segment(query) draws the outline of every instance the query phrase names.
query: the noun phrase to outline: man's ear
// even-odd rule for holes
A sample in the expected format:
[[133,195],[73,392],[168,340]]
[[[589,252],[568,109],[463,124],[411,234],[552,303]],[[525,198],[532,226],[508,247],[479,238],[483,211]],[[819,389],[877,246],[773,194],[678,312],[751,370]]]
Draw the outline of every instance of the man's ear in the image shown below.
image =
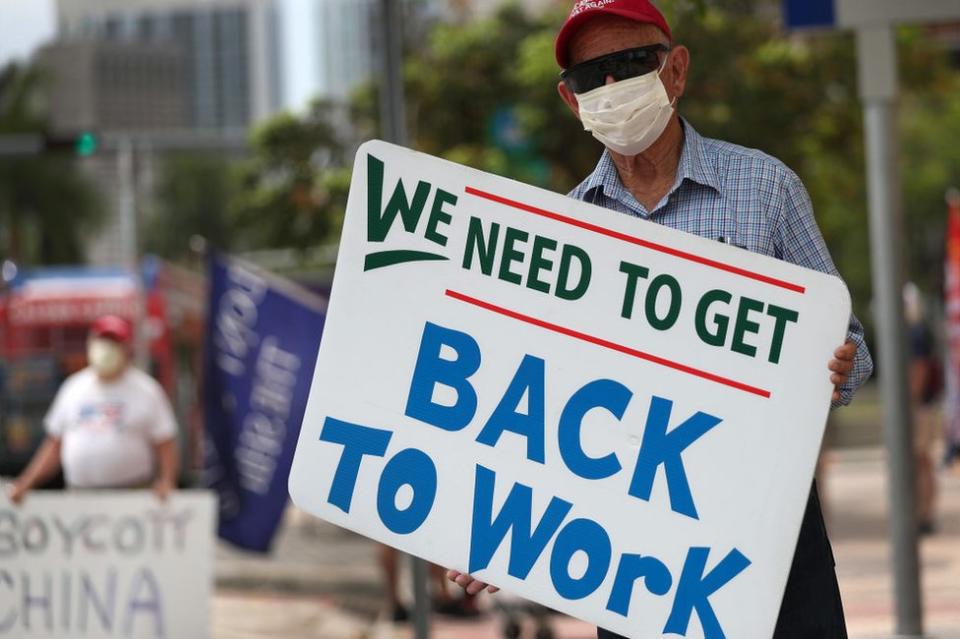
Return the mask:
[[690,54],[688,49],[682,45],[677,45],[672,50],[667,63],[667,70],[662,76],[668,93],[672,99],[682,97],[685,92],[686,80],[690,62]]
[[580,119],[578,102],[574,93],[567,87],[565,83],[562,80],[558,82],[557,88],[561,98],[572,112],[579,120]]

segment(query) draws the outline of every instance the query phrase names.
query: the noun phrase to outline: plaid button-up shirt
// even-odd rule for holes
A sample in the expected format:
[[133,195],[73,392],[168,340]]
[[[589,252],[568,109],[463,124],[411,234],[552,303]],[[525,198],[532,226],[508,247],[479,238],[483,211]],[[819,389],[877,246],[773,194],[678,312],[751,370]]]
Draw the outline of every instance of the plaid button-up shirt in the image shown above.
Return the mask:
[[[605,151],[592,174],[568,194],[572,197],[714,240],[719,240],[762,254],[833,275],[838,273],[814,218],[810,198],[799,177],[781,162],[759,151],[700,136],[688,122],[683,121],[685,138],[675,181],[670,190],[650,212],[624,187],[609,153]],[[841,388],[841,399],[833,405],[848,405],[856,389],[872,374],[873,362],[864,341],[863,327],[856,317],[851,315],[847,338],[857,344],[857,354],[848,381]],[[824,375],[829,374],[824,362]]]

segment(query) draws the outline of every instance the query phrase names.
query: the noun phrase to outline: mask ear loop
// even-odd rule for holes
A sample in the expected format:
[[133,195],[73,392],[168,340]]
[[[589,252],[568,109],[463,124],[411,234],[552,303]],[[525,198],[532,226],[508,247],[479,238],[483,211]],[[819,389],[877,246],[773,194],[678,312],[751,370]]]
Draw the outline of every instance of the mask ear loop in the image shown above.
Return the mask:
[[671,53],[673,49],[669,44],[667,50],[663,53],[665,53],[664,59],[659,68],[657,72],[659,76],[663,71],[666,67],[667,62]]
[[[672,51],[672,47],[667,51],[663,62],[657,72],[658,79],[663,85],[663,81],[660,75],[666,67],[670,52]],[[674,96],[670,103],[671,110],[675,108],[679,96]],[[665,84],[664,87],[665,90]]]

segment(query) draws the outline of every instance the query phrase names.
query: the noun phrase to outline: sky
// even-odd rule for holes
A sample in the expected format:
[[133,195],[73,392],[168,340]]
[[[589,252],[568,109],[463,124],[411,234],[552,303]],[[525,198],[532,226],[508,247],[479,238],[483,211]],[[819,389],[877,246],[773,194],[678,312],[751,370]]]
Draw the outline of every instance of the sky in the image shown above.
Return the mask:
[[0,0],[0,68],[13,59],[26,60],[37,47],[47,42],[54,36],[56,27],[54,0]]
[[312,0],[285,0],[281,4],[281,28],[284,34],[281,44],[281,54],[283,62],[286,66],[285,81],[283,89],[285,106],[297,109],[302,108],[314,94],[316,89],[315,81],[320,70],[316,68],[316,56],[311,55],[311,42],[314,37],[314,21],[303,17],[313,15],[311,8]]

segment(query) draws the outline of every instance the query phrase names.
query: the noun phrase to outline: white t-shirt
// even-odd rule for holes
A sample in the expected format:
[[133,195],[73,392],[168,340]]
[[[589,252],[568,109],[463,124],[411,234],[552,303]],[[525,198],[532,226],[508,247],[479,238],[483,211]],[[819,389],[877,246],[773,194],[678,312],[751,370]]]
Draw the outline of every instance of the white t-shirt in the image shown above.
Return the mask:
[[48,434],[62,439],[61,459],[67,486],[81,488],[117,488],[130,487],[148,482],[154,478],[154,445],[176,437],[177,427],[171,406],[161,386],[146,373],[130,366],[117,380],[103,382],[91,368],[86,368],[69,377],[62,385],[44,421]]

